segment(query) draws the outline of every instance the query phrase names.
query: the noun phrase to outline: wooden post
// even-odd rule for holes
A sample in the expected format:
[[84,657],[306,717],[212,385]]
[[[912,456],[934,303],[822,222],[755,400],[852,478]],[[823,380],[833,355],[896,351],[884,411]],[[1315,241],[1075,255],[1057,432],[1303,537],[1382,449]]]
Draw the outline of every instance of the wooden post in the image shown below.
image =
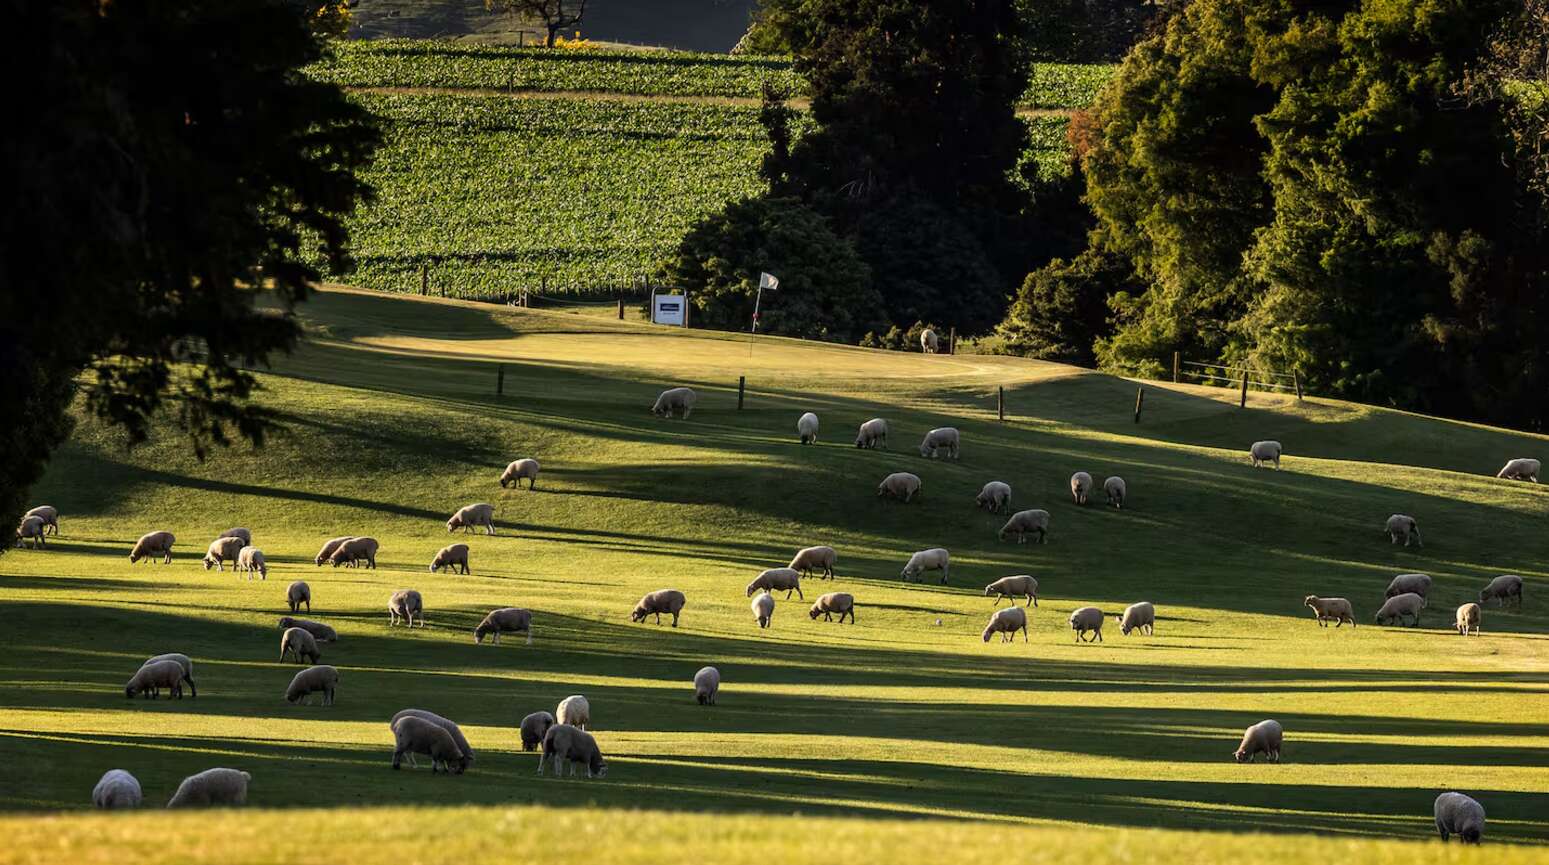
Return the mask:
[[1245,365],[1242,372],[1241,386],[1240,407],[1245,408],[1248,389],[1248,367]]
[[999,420],[1003,422],[1005,419],[1005,411],[1004,388],[1003,386],[998,386],[998,403],[997,407]]
[[1137,393],[1134,411],[1134,423],[1138,424],[1140,421],[1143,407],[1144,395],[1144,389],[1142,385],[1137,388]]
[[625,301],[621,296],[617,302],[617,318],[621,321],[625,319]]
[[739,411],[743,409],[744,405],[745,383],[745,376],[739,376],[738,393],[738,403],[737,407]]
[[1293,369],[1293,384],[1298,401],[1303,400],[1303,392],[1297,371]]
[[497,365],[497,395],[503,395],[504,369],[502,364]]
[[428,265],[422,262],[420,275],[421,277],[421,289],[420,294],[423,296],[428,294]]
[[686,329],[690,327],[690,315],[691,309],[690,296],[689,292],[685,290],[683,296],[683,325]]
[[949,355],[955,354],[956,332],[955,326],[949,329],[948,350]]
[[1173,352],[1173,366],[1172,379],[1173,383],[1179,383],[1180,379],[1181,355],[1179,351]]

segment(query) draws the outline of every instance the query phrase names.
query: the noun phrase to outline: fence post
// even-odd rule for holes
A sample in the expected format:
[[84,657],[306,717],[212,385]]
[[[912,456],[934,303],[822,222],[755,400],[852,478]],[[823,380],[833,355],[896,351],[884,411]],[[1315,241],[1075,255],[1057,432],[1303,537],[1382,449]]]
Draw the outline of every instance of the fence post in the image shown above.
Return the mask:
[[503,395],[504,369],[502,363],[497,366],[497,395]]
[[1140,421],[1143,407],[1144,395],[1144,388],[1141,386],[1137,388],[1137,393],[1134,411],[1134,423],[1138,424]]
[[744,404],[745,384],[745,376],[739,376],[738,393],[738,402],[737,407],[739,411],[743,409]]
[[621,321],[625,319],[625,301],[621,296],[617,302],[617,318]]
[[1293,369],[1293,383],[1298,401],[1303,400],[1303,392],[1297,371]]
[[690,294],[686,289],[683,295],[683,302],[684,306],[683,313],[683,325],[686,329],[690,327],[690,315],[691,311]]
[[955,355],[956,331],[955,326],[949,329],[948,352],[949,355]]
[[1180,383],[1181,354],[1178,350],[1173,353],[1173,366],[1172,379],[1173,383]]
[[420,294],[423,296],[428,295],[428,265],[422,262],[420,275],[421,277],[421,287]]
[[1245,365],[1242,372],[1241,386],[1240,407],[1245,408],[1248,389],[1248,367]]
[[1003,422],[1005,419],[1005,411],[1004,388],[1003,386],[998,386],[998,396],[997,407],[999,420]]

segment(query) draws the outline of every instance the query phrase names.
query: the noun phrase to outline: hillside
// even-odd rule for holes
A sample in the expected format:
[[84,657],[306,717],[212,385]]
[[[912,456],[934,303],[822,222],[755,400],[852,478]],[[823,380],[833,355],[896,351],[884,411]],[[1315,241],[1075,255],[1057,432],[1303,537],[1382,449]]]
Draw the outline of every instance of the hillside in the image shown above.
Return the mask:
[[[573,36],[578,29],[587,39],[700,51],[729,51],[746,32],[754,4],[751,0],[638,0],[590,0],[583,24],[564,35]],[[351,37],[369,39],[396,38],[453,38],[492,44],[531,44],[544,38],[544,30],[502,14],[491,14],[483,0],[358,0],[352,7]]]

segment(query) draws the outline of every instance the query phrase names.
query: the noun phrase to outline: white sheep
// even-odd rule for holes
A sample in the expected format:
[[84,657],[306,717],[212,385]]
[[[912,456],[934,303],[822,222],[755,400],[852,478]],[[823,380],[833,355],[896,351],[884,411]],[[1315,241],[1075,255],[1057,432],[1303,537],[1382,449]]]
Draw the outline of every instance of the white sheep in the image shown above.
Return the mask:
[[680,590],[664,589],[649,593],[642,597],[631,614],[631,620],[636,623],[642,623],[647,616],[654,614],[658,625],[661,623],[661,616],[664,612],[672,616],[671,627],[678,627],[680,614],[686,602],[685,596]]
[[793,567],[765,569],[747,586],[746,596],[751,597],[758,592],[786,591],[786,597],[788,600],[793,592],[804,600],[800,585],[801,573]]
[[1028,535],[1035,534],[1038,543],[1045,543],[1050,519],[1049,511],[1041,509],[1028,509],[1013,514],[999,531],[998,538],[1003,541],[1014,535],[1018,543],[1025,543]]
[[1030,575],[1015,575],[1002,578],[986,586],[985,596],[995,595],[995,606],[1002,599],[1008,599],[1014,604],[1014,597],[1027,597],[1027,602],[1024,606],[1037,606],[1037,599],[1038,581]]
[[448,532],[453,532],[460,528],[467,532],[479,527],[485,528],[488,535],[496,534],[494,523],[494,505],[487,503],[478,503],[465,506],[452,515],[445,524]]
[[427,710],[412,708],[402,710],[395,714],[390,722],[390,727],[396,727],[403,719],[412,718],[427,722],[440,728],[448,734],[458,749],[466,766],[474,762],[475,754],[461,730],[459,725],[447,718]]
[[919,447],[919,452],[922,457],[936,458],[940,452],[945,451],[947,457],[955,460],[959,458],[960,452],[960,434],[956,428],[946,427],[929,430],[923,439]]
[[1320,627],[1327,627],[1327,622],[1331,620],[1336,621],[1336,628],[1341,627],[1345,622],[1349,622],[1354,629],[1356,625],[1353,615],[1353,607],[1350,601],[1344,598],[1323,598],[1313,595],[1304,597],[1304,605],[1313,610]]
[[326,541],[314,559],[315,565],[320,566],[331,559],[334,553],[342,544],[353,539],[353,536],[343,536],[341,537],[333,538]]
[[185,778],[167,804],[168,809],[205,806],[241,806],[246,804],[251,776],[248,772],[226,768],[212,768]]
[[23,516],[24,520],[30,517],[38,517],[51,530],[49,534],[59,534],[59,512],[56,507],[48,505],[41,505],[28,510]]
[[423,600],[420,592],[416,590],[398,590],[390,596],[388,607],[390,615],[390,627],[397,625],[399,618],[405,619],[407,627],[414,628],[415,618],[419,619],[420,627],[424,628],[423,615]]
[[1280,467],[1280,461],[1283,450],[1281,442],[1270,440],[1254,442],[1250,447],[1250,456],[1253,467],[1259,467],[1272,462],[1277,471]]
[[294,618],[289,615],[279,618],[278,627],[283,630],[293,627],[298,627],[311,633],[316,640],[324,642],[335,642],[338,638],[334,628],[324,623],[303,619]]
[[941,570],[940,584],[944,584],[948,582],[950,559],[950,553],[945,548],[931,548],[913,553],[902,570],[900,576],[904,582],[922,578],[925,570]]
[[806,412],[799,417],[797,423],[797,429],[801,445],[814,444],[818,441],[819,421],[817,415],[811,412]]
[[239,551],[236,568],[244,574],[246,579],[250,580],[255,572],[260,578],[266,580],[267,574],[267,564],[262,550],[252,546],[246,546]]
[[1245,731],[1238,749],[1233,754],[1238,763],[1253,763],[1259,753],[1263,753],[1270,762],[1279,763],[1283,742],[1283,727],[1279,722],[1272,719],[1267,719],[1249,727]]
[[543,741],[543,749],[538,768],[538,774],[543,775],[545,759],[553,765],[555,777],[562,776],[567,765],[573,777],[576,773],[575,765],[579,763],[586,766],[588,778],[604,778],[607,773],[607,766],[593,735],[576,727],[561,723],[555,725],[548,730]]
[[136,563],[142,558],[152,561],[158,556],[162,557],[164,564],[171,564],[171,549],[175,542],[175,536],[169,531],[153,531],[142,536],[133,547],[129,557],[132,564]]
[[673,416],[674,411],[678,411],[682,419],[688,419],[697,402],[697,394],[689,387],[676,387],[662,391],[656,400],[651,410],[654,415],[669,418]]
[[1121,509],[1127,495],[1127,485],[1123,478],[1118,476],[1111,476],[1104,481],[1103,488],[1106,503],[1111,504],[1117,509]]
[[322,692],[322,706],[332,706],[335,702],[336,687],[340,679],[339,671],[335,667],[328,665],[316,665],[299,671],[293,678],[285,693],[286,702],[294,704],[299,702],[305,705],[310,694]]
[[769,592],[763,591],[751,603],[751,609],[760,628],[765,629],[769,627],[775,607],[775,600]]
[[469,560],[469,544],[457,543],[444,547],[437,552],[429,566],[429,571],[433,573],[444,568],[450,573],[460,573],[465,575],[470,573]]
[[1426,597],[1432,584],[1432,578],[1424,574],[1410,573],[1397,575],[1391,582],[1385,593],[1385,598],[1391,598],[1402,594],[1411,593]]
[[1375,620],[1379,626],[1391,621],[1403,627],[1405,617],[1413,617],[1413,621],[1409,626],[1418,627],[1420,616],[1420,611],[1426,607],[1427,603],[1425,598],[1419,594],[1409,593],[1403,593],[1392,597],[1386,600],[1375,616]]
[[918,496],[921,486],[921,479],[912,473],[904,472],[896,472],[886,476],[877,487],[877,497],[898,499],[906,503]]
[[46,545],[45,539],[46,525],[41,517],[35,516],[25,516],[20,522],[16,531],[16,544],[18,548],[22,547],[24,540],[30,539],[34,550]]
[[523,718],[519,726],[520,736],[523,751],[530,752],[535,751],[540,747],[548,729],[556,723],[556,719],[552,713],[545,711],[538,711],[529,714]]
[[1012,492],[1010,485],[1000,481],[990,481],[985,484],[975,498],[976,507],[988,510],[991,513],[999,513],[1009,511]]
[[309,631],[296,627],[292,627],[285,630],[282,634],[281,651],[279,660],[283,662],[288,655],[293,657],[298,664],[303,663],[317,664],[321,656],[316,640]]
[[138,694],[145,694],[151,699],[158,699],[162,688],[168,689],[170,699],[182,699],[182,683],[185,677],[185,668],[176,661],[171,659],[150,661],[143,665],[128,682],[125,687],[126,698],[133,698]]
[[530,458],[523,458],[510,462],[499,479],[500,486],[505,489],[509,483],[514,485],[516,489],[521,489],[520,482],[524,478],[529,481],[529,490],[535,487],[536,480],[540,471],[540,466],[537,460]]
[[94,787],[92,794],[93,807],[106,810],[131,809],[140,807],[143,798],[141,786],[136,778],[126,770],[112,769],[105,773]]
[[304,603],[310,615],[311,592],[309,585],[303,581],[295,581],[287,587],[287,603],[292,614],[298,613]]
[[922,353],[933,354],[939,353],[939,337],[933,329],[929,328],[925,328],[920,334]]
[[889,427],[886,420],[881,418],[874,418],[863,423],[859,427],[855,442],[857,448],[875,449],[879,446],[886,450]]
[[1486,822],[1485,810],[1479,802],[1468,796],[1457,792],[1444,792],[1437,797],[1434,803],[1434,815],[1436,828],[1444,843],[1450,840],[1451,835],[1457,834],[1463,843],[1474,844],[1480,843]]
[[810,576],[813,570],[821,569],[820,579],[834,579],[834,567],[837,562],[837,554],[832,546],[814,546],[801,549],[795,555],[787,567],[793,569],[801,571],[804,577]]
[[1494,599],[1498,600],[1503,608],[1509,598],[1516,598],[1516,607],[1521,608],[1523,596],[1523,578],[1516,575],[1502,575],[1493,579],[1479,594],[1479,603],[1483,604],[1489,600]]
[[1502,479],[1525,480],[1536,483],[1541,472],[1541,460],[1530,458],[1518,458],[1510,460],[1495,476]]
[[494,644],[500,643],[503,632],[525,633],[527,645],[532,644],[531,611],[519,608],[500,608],[488,613],[474,631],[475,642],[481,645],[486,635],[491,636]]
[[222,532],[219,537],[224,538],[238,538],[242,540],[244,545],[252,545],[252,533],[248,528],[242,527],[235,527]]
[[1082,506],[1086,505],[1094,482],[1092,476],[1086,471],[1077,471],[1070,476],[1069,485],[1075,504]]
[[982,633],[983,642],[989,642],[992,634],[1000,633],[1002,642],[1014,642],[1015,631],[1021,630],[1024,635],[1024,642],[1029,642],[1027,616],[1023,608],[1012,606],[1005,609],[994,611]]
[[1475,635],[1479,635],[1482,616],[1482,609],[1478,603],[1470,602],[1458,607],[1456,613],[1456,628],[1459,634],[1466,636],[1472,631]]
[[197,698],[197,690],[193,675],[193,664],[188,655],[180,653],[166,653],[149,658],[143,663],[142,667],[155,663],[166,661],[171,661],[176,663],[182,668],[183,674],[182,682],[188,684],[191,698]]
[[1155,609],[1151,602],[1138,602],[1128,606],[1122,615],[1115,618],[1121,629],[1121,635],[1127,636],[1131,631],[1139,629],[1146,635],[1154,635]]
[[1386,520],[1385,531],[1390,537],[1391,544],[1397,544],[1401,539],[1406,547],[1410,546],[1412,540],[1416,546],[1423,547],[1420,531],[1414,517],[1402,514],[1393,514]]
[[[1102,628],[1104,621],[1104,615],[1098,607],[1088,606],[1077,609],[1070,614],[1069,622],[1078,642],[1085,642],[1102,641]],[[1086,635],[1088,631],[1093,632],[1093,637],[1087,640]]]
[[699,705],[716,705],[721,678],[718,669],[712,666],[706,666],[697,671],[693,679],[696,700]]
[[855,604],[853,596],[849,593],[839,592],[832,592],[819,597],[809,611],[810,618],[816,620],[819,615],[823,616],[825,621],[832,621],[835,613],[839,615],[839,623],[843,623],[846,615],[849,616],[851,624],[855,625]]
[[375,538],[367,537],[351,537],[340,543],[329,556],[329,562],[336,568],[342,564],[347,565],[353,565],[359,562],[364,562],[369,569],[376,569],[376,556],[379,549],[379,543]]
[[211,542],[202,560],[205,571],[213,568],[219,571],[224,572],[224,563],[231,562],[236,570],[237,557],[247,544],[239,537],[230,537],[222,536]]
[[463,774],[469,762],[447,730],[432,722],[416,716],[405,716],[394,720],[391,726],[395,741],[392,768],[398,770],[406,754],[414,765],[413,756],[418,753],[431,757],[433,773],[444,770],[448,773]]
[[591,724],[588,699],[582,695],[572,695],[561,700],[556,709],[555,716],[557,723],[570,725],[584,730]]

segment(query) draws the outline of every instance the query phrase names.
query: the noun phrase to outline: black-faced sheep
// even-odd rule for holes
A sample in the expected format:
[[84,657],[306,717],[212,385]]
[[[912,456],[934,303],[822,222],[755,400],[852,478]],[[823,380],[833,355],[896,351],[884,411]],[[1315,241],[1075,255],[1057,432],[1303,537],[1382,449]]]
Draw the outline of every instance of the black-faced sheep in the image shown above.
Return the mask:
[[686,602],[685,596],[680,590],[664,589],[649,593],[642,597],[631,613],[631,620],[636,623],[641,623],[649,616],[655,614],[656,624],[660,625],[663,612],[672,616],[671,626],[675,628],[679,623],[680,614]]
[[1026,597],[1027,601],[1024,606],[1037,606],[1037,599],[1038,581],[1030,575],[1015,575],[1002,578],[986,586],[985,596],[995,595],[995,606],[1002,599],[1012,600],[1013,605],[1015,597]]

